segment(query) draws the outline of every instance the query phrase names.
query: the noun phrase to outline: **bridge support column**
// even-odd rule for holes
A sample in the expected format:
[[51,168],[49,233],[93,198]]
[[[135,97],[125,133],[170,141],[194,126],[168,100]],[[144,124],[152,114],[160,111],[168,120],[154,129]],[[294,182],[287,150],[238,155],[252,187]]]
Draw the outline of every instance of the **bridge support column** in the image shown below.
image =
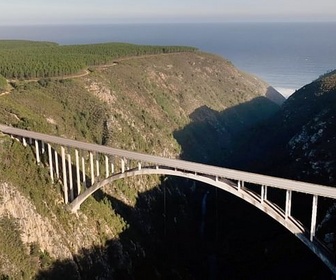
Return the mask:
[[74,199],[73,183],[72,168],[71,155],[69,154],[67,155],[68,159],[69,179],[69,183],[70,197],[70,201],[73,201]]
[[22,139],[22,143],[24,147],[28,147],[27,146],[26,138],[24,136]]
[[86,181],[86,177],[85,164],[85,160],[83,156],[82,157],[81,159],[82,163],[82,182],[85,183]]
[[310,236],[310,241],[313,242],[313,238],[315,237],[316,227],[317,210],[318,200],[318,196],[316,195],[313,196],[312,209],[311,225]]
[[108,178],[109,176],[109,161],[108,156],[105,155],[105,178]]
[[54,152],[55,164],[56,174],[56,178],[58,179],[60,178],[59,173],[59,168],[58,155],[56,149]]
[[285,219],[287,220],[291,215],[291,203],[292,195],[292,191],[288,190],[286,192],[286,199],[285,214]]
[[50,175],[52,183],[54,184],[54,177],[53,164],[52,153],[51,146],[48,142],[47,147],[48,145],[48,155],[49,161]]
[[37,164],[41,163],[40,162],[39,146],[38,140],[35,140],[35,148]]
[[91,151],[89,155],[90,159],[90,163],[91,179],[91,184],[93,185],[95,180],[94,175],[94,169],[93,158],[93,154]]
[[41,154],[44,154],[45,152],[45,144],[42,140],[41,142]]
[[238,188],[239,192],[243,187],[244,189],[244,181],[238,181]]
[[63,180],[63,184],[64,200],[65,204],[68,204],[68,194],[67,179],[66,164],[65,153],[65,149],[62,145],[61,148],[62,164]]
[[98,178],[100,175],[100,169],[98,156],[97,154],[96,163],[96,174]]
[[112,157],[111,164],[111,174],[114,174],[114,166],[113,159]]
[[80,173],[79,157],[79,153],[77,149],[75,149],[75,153],[76,169],[76,173],[77,189],[77,195],[79,195],[81,191]]
[[267,186],[263,185],[261,187],[261,202],[263,205],[264,201],[268,200],[267,199]]
[[125,158],[121,158],[121,173],[124,173],[125,171]]

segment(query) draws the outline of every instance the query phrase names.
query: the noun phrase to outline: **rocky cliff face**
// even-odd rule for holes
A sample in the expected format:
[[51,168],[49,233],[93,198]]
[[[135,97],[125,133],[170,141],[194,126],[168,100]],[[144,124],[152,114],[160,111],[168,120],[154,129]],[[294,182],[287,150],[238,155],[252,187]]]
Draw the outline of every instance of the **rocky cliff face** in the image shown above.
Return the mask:
[[336,160],[335,162],[336,149],[335,119],[336,115],[335,105],[336,97],[336,73],[332,73],[321,78],[299,90],[295,95],[290,98],[282,109],[283,123],[283,127],[288,133],[289,140],[286,145],[291,161],[291,167],[298,171],[298,177],[303,179],[323,183],[329,185],[335,185]]
[[[21,239],[23,243],[27,245],[34,243],[38,243],[42,251],[47,251],[51,257],[59,259],[71,258],[71,252],[68,247],[64,246],[63,241],[66,235],[66,232],[56,232],[51,220],[37,213],[37,209],[30,200],[25,197],[13,186],[2,182],[1,187],[0,195],[2,199],[2,203],[0,209],[0,218],[6,217],[17,221],[17,225],[21,234]],[[28,252],[28,245],[27,249]]]
[[[282,106],[276,114],[250,134],[250,140],[240,146],[236,155],[245,154],[235,164],[246,170],[292,179],[326,185],[334,187],[335,183],[336,161],[336,135],[335,130],[336,106],[336,73],[334,71],[323,76],[295,92]],[[319,199],[318,237],[325,242],[330,249],[335,250],[336,231],[335,233],[336,215],[334,201],[327,199]],[[300,196],[295,202],[293,206],[296,215],[309,223],[311,204],[311,197]]]
[[[220,164],[223,156],[231,153],[230,147],[236,136],[274,114],[280,108],[265,97],[269,89],[265,83],[236,69],[231,63],[217,56],[196,52],[192,53],[173,54],[121,60],[108,67],[98,67],[86,76],[75,79],[51,80],[40,82],[20,82],[9,94],[0,96],[0,122],[15,126],[137,151],[170,157],[183,157],[200,161]],[[77,216],[70,215],[63,207],[58,184],[51,186],[46,169],[42,166],[35,166],[33,153],[6,137],[1,137],[1,181],[0,234],[6,236],[8,227],[17,230],[6,245],[2,245],[0,268],[2,275],[18,279],[35,276],[39,279],[64,276],[66,272],[74,279],[96,277],[108,279],[143,274],[145,269],[150,275],[189,275],[190,271],[180,267],[171,249],[162,245],[162,235],[169,240],[166,245],[175,240],[184,244],[190,230],[197,226],[197,216],[194,210],[202,194],[201,187],[197,189],[188,182],[161,181],[160,177],[137,178],[117,183],[104,189],[86,202]],[[157,256],[156,246],[168,254],[167,267],[161,262],[166,256]],[[187,244],[190,256],[197,238],[189,237],[191,241]],[[168,200],[169,212],[163,204],[163,198]],[[15,241],[20,249],[15,249]],[[15,263],[15,270],[10,264]]]
[[257,167],[260,171],[269,172],[280,176],[329,185],[335,185],[335,172],[336,164],[335,160],[336,145],[335,122],[336,78],[336,74],[333,72],[320,78],[308,85],[295,92],[283,105],[278,113],[259,128],[252,138],[253,143],[260,154],[253,153],[254,160],[261,162]]

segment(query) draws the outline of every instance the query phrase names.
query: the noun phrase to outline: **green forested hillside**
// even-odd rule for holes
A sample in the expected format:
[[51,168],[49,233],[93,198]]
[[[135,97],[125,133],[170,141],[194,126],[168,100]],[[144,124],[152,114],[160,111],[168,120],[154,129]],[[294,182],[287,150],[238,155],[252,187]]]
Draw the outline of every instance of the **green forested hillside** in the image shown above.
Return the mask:
[[24,79],[43,78],[56,76],[58,77],[76,73],[88,66],[99,65],[112,63],[114,59],[129,56],[133,56],[153,54],[192,51],[196,49],[191,47],[171,46],[145,46],[120,43],[111,43],[84,45],[73,45],[61,46],[55,43],[43,42],[19,41],[0,41],[0,74],[9,79]]

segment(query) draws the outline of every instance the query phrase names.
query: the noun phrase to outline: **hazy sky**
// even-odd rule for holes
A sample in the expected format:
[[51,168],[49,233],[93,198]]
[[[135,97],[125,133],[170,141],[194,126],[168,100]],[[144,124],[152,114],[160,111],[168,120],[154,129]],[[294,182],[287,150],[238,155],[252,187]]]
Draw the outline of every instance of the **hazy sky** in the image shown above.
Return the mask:
[[110,23],[127,22],[131,23],[144,22],[211,22],[234,21],[336,21],[336,0],[167,0],[163,1],[157,0],[52,0],[1,0],[0,7],[1,12],[0,25],[42,24],[81,23]]

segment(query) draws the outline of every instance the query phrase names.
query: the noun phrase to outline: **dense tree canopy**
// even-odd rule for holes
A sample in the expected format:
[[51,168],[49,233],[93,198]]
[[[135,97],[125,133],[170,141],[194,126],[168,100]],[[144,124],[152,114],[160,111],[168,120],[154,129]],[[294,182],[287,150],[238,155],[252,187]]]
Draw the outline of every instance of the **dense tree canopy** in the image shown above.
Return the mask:
[[42,78],[69,75],[77,73],[86,67],[111,63],[116,59],[129,56],[134,56],[152,54],[191,51],[195,51],[195,48],[190,47],[172,46],[147,46],[119,43],[110,43],[83,45],[68,45],[62,46],[55,43],[47,42],[17,41],[0,41],[0,74],[9,79],[23,79]]

